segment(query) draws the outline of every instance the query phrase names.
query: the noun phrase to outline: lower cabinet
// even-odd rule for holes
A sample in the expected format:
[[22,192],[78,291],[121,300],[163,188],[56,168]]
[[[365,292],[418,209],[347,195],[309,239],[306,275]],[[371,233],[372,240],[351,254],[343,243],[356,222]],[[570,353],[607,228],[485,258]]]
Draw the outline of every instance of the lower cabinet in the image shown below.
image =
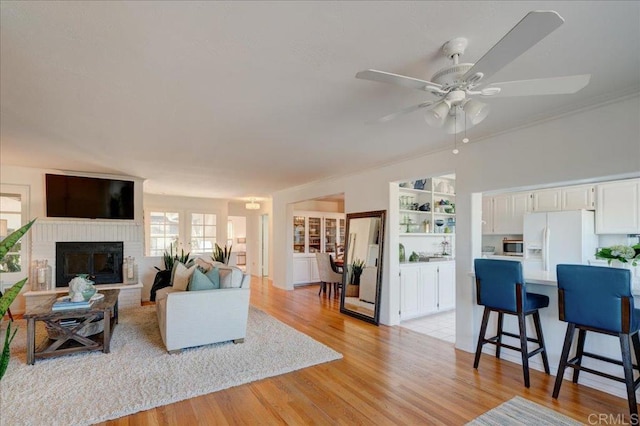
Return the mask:
[[455,304],[455,262],[435,262],[433,263],[421,263],[401,265],[400,270],[401,300],[401,319],[404,320],[427,315],[454,308]]
[[293,259],[293,285],[319,282],[319,274],[315,254],[311,256],[295,256]]

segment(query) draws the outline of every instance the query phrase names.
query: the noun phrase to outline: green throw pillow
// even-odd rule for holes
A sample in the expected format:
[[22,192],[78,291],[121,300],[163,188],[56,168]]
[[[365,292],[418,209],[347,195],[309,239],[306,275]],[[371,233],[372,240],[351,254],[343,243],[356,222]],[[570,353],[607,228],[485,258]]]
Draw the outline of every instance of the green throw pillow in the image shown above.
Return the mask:
[[219,289],[220,287],[220,277],[219,268],[217,267],[213,267],[205,274],[208,279],[210,280],[213,285],[214,290],[215,289]]
[[190,279],[188,289],[190,291],[210,290],[216,288],[210,279],[203,273],[199,269],[195,269]]

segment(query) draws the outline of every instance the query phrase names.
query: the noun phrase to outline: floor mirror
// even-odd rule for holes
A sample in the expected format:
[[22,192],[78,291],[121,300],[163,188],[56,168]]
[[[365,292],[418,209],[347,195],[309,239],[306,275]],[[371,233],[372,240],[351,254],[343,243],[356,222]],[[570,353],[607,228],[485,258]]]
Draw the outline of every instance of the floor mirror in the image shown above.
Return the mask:
[[375,324],[379,323],[384,238],[385,210],[347,214],[345,236],[346,245],[344,253],[343,280],[340,308],[340,312]]

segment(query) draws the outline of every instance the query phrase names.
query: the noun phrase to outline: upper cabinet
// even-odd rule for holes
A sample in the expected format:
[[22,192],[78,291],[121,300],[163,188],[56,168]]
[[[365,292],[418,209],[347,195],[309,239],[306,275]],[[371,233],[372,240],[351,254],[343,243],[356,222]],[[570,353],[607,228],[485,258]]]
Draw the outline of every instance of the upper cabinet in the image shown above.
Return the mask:
[[530,193],[511,193],[489,197],[483,197],[483,212],[482,216],[483,222],[483,234],[489,234],[506,235],[523,233],[523,222],[524,214],[530,210]]
[[561,199],[562,201],[562,190],[559,188],[536,191],[531,194],[532,203],[531,207],[531,211],[536,212],[543,212],[558,211],[562,210]]
[[640,179],[629,179],[629,180],[610,182],[597,185],[596,228],[596,234],[640,234]]
[[486,235],[502,235],[523,234],[523,215],[528,212],[546,212],[566,210],[595,210],[596,200],[595,193],[597,188],[593,185],[577,185],[579,186],[563,187],[518,193],[508,193],[499,195],[483,197],[482,210],[482,233]]
[[561,188],[561,195],[562,197],[561,202],[562,210],[576,210],[580,209],[591,210],[595,209],[595,185],[581,185],[579,186],[565,187]]
[[313,212],[295,212],[293,219],[293,254],[314,254],[318,252],[327,252],[335,254],[337,253],[341,254],[344,246],[344,215],[337,213]]
[[482,234],[493,234],[493,197],[485,196],[482,200]]
[[531,195],[532,202],[531,204],[533,212],[546,212],[566,210],[581,210],[579,209],[591,210],[595,209],[595,185],[580,185],[575,186],[556,188],[534,191]]

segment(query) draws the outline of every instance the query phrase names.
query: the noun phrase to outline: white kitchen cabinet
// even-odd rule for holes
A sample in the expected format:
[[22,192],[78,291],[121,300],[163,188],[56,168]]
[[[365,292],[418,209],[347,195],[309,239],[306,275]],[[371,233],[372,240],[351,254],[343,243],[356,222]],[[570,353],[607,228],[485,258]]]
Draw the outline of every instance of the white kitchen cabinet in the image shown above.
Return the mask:
[[483,197],[482,202],[482,234],[493,234],[493,197]]
[[581,186],[563,187],[562,190],[562,210],[577,210],[581,209],[590,210],[595,210],[595,185],[579,185]]
[[401,314],[403,319],[414,318],[421,315],[421,311],[423,287],[420,284],[420,268],[416,267],[408,267],[404,268],[401,268],[401,274],[400,278],[401,286]]
[[532,202],[531,211],[536,212],[543,212],[558,211],[562,210],[562,192],[560,188],[555,188],[551,189],[543,190],[533,192],[531,196]]
[[402,321],[455,308],[455,262],[433,262],[430,263],[403,264],[400,268],[401,300],[401,315]]
[[589,210],[595,210],[595,186],[591,185],[576,185],[578,186],[561,187],[536,191],[532,192],[531,197],[531,211],[536,212],[548,212],[557,211],[578,210],[582,209]]
[[609,182],[610,183],[597,184],[596,222],[596,234],[636,234],[640,233],[640,179],[629,179],[629,180]]
[[[489,197],[483,197],[483,234],[506,235],[519,234],[523,234],[523,222],[524,214],[530,210],[530,193],[511,193]],[[486,217],[490,217],[490,220],[484,219]]]
[[443,262],[438,265],[438,310],[442,311],[452,309],[455,307],[455,264],[454,262]]

